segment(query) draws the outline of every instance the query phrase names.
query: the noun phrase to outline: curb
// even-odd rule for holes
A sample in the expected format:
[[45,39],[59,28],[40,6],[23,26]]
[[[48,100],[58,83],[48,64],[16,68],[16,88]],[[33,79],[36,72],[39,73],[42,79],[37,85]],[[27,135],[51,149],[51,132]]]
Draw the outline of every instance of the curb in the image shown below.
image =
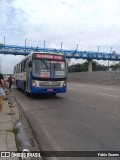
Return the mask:
[[[17,151],[16,143],[15,138],[15,134],[14,136],[13,130],[14,126],[13,119],[10,108],[8,102],[9,101],[4,101],[3,104],[3,109],[1,113],[0,114],[0,151],[6,151],[4,152],[11,151]],[[15,160],[19,160],[19,158],[15,157],[16,158],[10,157],[9,158],[5,158],[5,159],[10,160],[14,159]],[[0,160],[4,159],[1,156]]]

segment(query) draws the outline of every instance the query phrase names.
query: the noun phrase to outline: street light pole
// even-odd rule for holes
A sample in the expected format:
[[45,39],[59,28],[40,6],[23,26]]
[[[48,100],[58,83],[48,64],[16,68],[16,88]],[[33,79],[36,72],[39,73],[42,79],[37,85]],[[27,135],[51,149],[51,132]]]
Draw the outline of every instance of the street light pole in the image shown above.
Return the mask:
[[45,48],[45,40],[44,42],[44,50]]
[[100,46],[98,46],[98,52],[99,54],[99,50]]
[[26,47],[26,43],[27,39],[25,39],[25,49]]
[[27,37],[25,40],[25,53],[26,51],[26,45]]
[[[108,70],[110,70],[109,59],[108,61]],[[110,57],[112,52],[113,47],[111,47],[110,52]]]
[[[112,52],[112,48],[113,48],[112,46],[110,50],[110,56]],[[108,62],[108,71],[110,68],[109,63],[109,59]]]
[[112,48],[111,46],[110,55],[112,52],[113,46]]
[[78,45],[77,43],[76,50],[77,52],[78,46]]
[[5,35],[4,37],[4,47],[5,45]]
[[63,42],[61,42],[61,49],[62,51],[62,46]]

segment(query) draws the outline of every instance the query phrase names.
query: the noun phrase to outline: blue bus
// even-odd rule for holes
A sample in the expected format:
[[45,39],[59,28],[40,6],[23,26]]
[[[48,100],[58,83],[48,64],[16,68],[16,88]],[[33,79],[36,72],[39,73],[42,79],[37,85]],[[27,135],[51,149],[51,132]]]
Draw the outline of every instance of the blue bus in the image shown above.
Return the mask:
[[67,67],[66,60],[64,56],[56,53],[55,54],[51,53],[39,52],[33,52],[27,56],[19,63],[15,66],[14,67],[14,72],[13,72],[15,80],[15,84],[18,89],[20,89],[24,90],[25,94],[48,94],[55,95],[58,93],[64,93],[66,92],[67,82]]

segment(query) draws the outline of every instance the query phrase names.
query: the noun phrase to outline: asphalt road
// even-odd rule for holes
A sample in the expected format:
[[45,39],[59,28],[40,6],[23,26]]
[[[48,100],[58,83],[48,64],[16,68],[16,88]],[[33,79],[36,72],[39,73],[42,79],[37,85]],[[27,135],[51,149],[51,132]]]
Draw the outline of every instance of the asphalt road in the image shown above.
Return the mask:
[[[12,93],[15,97],[21,106],[25,114],[30,122],[40,147],[42,150],[63,151],[120,151],[120,87],[107,85],[98,85],[88,84],[72,83],[68,82],[68,89],[67,94],[59,94],[55,97],[45,96],[38,96],[26,97],[23,92],[13,89]],[[79,160],[94,160],[100,158],[75,158],[62,158],[60,159]],[[118,158],[106,158],[101,157],[100,160],[108,159],[113,160]]]

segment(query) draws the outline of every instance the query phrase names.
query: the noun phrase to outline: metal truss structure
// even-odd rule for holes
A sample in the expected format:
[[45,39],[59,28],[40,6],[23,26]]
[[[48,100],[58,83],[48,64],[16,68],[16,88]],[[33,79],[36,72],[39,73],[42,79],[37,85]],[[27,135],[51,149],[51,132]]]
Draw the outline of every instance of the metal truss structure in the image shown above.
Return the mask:
[[34,47],[22,46],[6,45],[0,45],[0,54],[11,55],[11,54],[14,55],[22,55],[26,56],[32,52],[43,52],[54,53],[58,53],[62,54],[61,53],[67,58],[86,59],[89,60],[93,59],[100,60],[120,61],[120,54],[112,53],[101,52],[85,51],[69,50],[60,49],[44,48]]

